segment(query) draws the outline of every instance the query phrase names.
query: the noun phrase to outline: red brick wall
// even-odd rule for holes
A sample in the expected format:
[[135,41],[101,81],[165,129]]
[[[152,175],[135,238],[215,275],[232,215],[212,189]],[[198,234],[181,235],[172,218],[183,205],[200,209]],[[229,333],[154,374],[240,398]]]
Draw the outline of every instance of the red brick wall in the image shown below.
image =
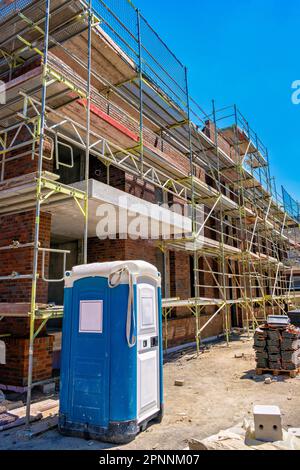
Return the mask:
[[[0,322],[0,334],[10,334],[17,338],[28,338],[30,333],[30,323],[28,319],[24,318],[4,317]],[[35,320],[35,330],[37,330],[41,324],[43,320]],[[45,336],[46,332],[46,327],[45,325],[39,334],[39,336]],[[0,314],[1,316],[1,311]]]
[[126,261],[125,252],[125,240],[109,240],[102,241],[97,238],[93,238],[88,240],[88,263],[103,262],[122,261]]
[[88,241],[88,263],[101,262],[136,260],[142,260],[150,263],[157,267],[160,271],[162,270],[161,259],[161,251],[155,246],[154,242],[146,240],[106,240],[102,241],[97,238],[93,238]]
[[[94,179],[103,183],[107,185],[108,179],[107,177],[108,173],[107,167],[100,161],[93,157],[90,160],[89,170],[90,178]],[[109,168],[109,182],[110,186],[114,187],[123,191],[125,191],[126,181],[125,172],[117,167],[111,165]]]
[[142,260],[148,262],[157,267],[161,271],[160,261],[161,259],[161,253],[160,251],[151,240],[126,240],[125,250],[126,258],[129,260]]
[[[38,158],[39,146],[36,142],[35,151],[35,158],[32,160],[32,144],[22,146],[19,150],[12,151],[7,153],[6,156],[4,176],[4,180],[20,176],[31,173],[36,172],[38,168]],[[18,134],[18,135],[14,142],[14,146],[32,140],[32,136],[26,127],[23,127]],[[43,170],[51,172],[53,171],[53,160],[49,160],[43,159]],[[44,143],[44,150],[43,154],[46,158],[50,156],[51,148],[50,142],[46,140]],[[8,144],[14,138],[16,131],[12,131],[8,139]],[[18,159],[18,155],[20,155]]]
[[126,177],[126,182],[125,191],[128,193],[141,199],[156,204],[156,194],[154,185],[153,185],[142,180],[127,174]]
[[[3,338],[6,345],[6,365],[0,365],[0,383],[7,385],[22,386],[26,386],[27,384],[28,365],[29,355],[29,339],[13,338]],[[33,382],[37,382],[50,379],[52,375],[52,357],[54,336],[45,337],[37,338],[35,341],[33,367]]]
[[[1,228],[0,237],[0,247],[8,246],[14,241],[18,241],[22,244],[34,242],[35,211],[34,210],[11,215],[5,215],[0,217],[0,224]],[[17,249],[0,251],[0,276],[6,276],[10,275],[14,272],[27,275],[32,273],[33,249],[31,247]],[[26,280],[4,281],[0,281],[0,302],[30,302],[31,296],[31,279]],[[46,213],[42,213],[40,221],[40,238],[41,246],[48,249],[50,245],[51,215]],[[42,303],[47,303],[48,298],[48,284],[38,279],[37,298],[37,302]],[[39,273],[41,273],[41,254],[39,260]],[[48,266],[48,257],[46,257],[46,275]]]
[[[196,331],[196,321],[194,316],[189,315],[183,318],[177,318],[169,320],[167,328],[164,320],[163,325],[163,330],[164,348],[166,345],[166,335],[168,338],[168,348],[185,344],[195,341]],[[223,325],[223,321],[222,312],[217,317],[216,316],[203,332],[201,336],[202,340],[207,338],[211,338],[222,334],[224,330]],[[204,313],[200,315],[200,319],[199,323],[200,327],[202,326],[209,320],[210,316]]]
[[[0,246],[9,246],[15,239],[22,244],[33,242],[34,236],[35,210],[22,213],[4,216],[0,217],[0,225],[2,229],[0,233]],[[32,274],[33,250],[31,247],[28,248],[0,251],[0,276],[10,275],[13,271],[22,274]],[[24,302],[29,304],[31,299],[31,290],[32,284],[30,279],[26,280],[4,281],[0,281],[0,308],[1,302],[14,303]],[[25,318],[11,318],[5,317],[0,323],[0,333],[5,334],[12,334],[18,338],[28,338],[29,334],[29,319]],[[51,216],[45,212],[41,214],[40,237],[41,247],[50,247]],[[47,303],[48,299],[48,284],[39,279],[37,287],[37,302],[42,303]],[[48,273],[48,256],[46,256],[46,276]],[[39,273],[41,273],[41,255],[39,258]],[[40,321],[36,321],[36,329],[40,325]],[[40,333],[40,335],[45,334],[45,327]]]
[[[109,184],[113,187],[149,202],[156,203],[156,193],[154,185],[151,184],[131,175],[127,174],[122,170],[114,166],[110,166],[109,171]],[[95,158],[90,159],[90,177],[107,185],[108,178],[107,177],[107,168],[105,165]]]
[[[218,134],[218,147],[223,150],[226,154],[232,158],[233,157],[235,152],[233,148],[225,138],[220,134]],[[216,131],[214,123],[210,121],[207,121],[203,132],[215,143]]]
[[[203,258],[203,271],[209,271],[204,273],[204,289],[203,296],[207,298],[220,299],[222,298],[222,294],[219,289],[214,278],[215,277],[222,286],[222,281],[219,274],[222,270],[218,263],[217,259],[211,258],[207,258],[207,263]],[[207,307],[206,312],[212,314],[216,311],[216,307],[212,306],[211,307]],[[211,272],[211,270],[214,274],[214,277]],[[211,287],[215,285],[217,287]]]
[[[170,252],[169,258],[170,260],[170,293],[171,297],[178,297],[182,300],[185,300],[191,297],[191,288],[192,282],[190,274],[190,256],[186,252]],[[177,315],[185,315],[188,311],[185,309],[176,309]]]

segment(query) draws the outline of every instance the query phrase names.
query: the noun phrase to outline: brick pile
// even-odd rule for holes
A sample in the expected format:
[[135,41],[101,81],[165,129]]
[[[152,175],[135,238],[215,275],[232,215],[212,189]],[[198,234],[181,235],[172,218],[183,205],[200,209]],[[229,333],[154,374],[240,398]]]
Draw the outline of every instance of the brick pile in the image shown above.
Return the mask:
[[256,352],[256,358],[257,368],[263,369],[280,370],[297,370],[300,366],[300,329],[292,325],[289,325],[284,328],[276,328],[266,325],[257,329],[254,336],[254,349]]

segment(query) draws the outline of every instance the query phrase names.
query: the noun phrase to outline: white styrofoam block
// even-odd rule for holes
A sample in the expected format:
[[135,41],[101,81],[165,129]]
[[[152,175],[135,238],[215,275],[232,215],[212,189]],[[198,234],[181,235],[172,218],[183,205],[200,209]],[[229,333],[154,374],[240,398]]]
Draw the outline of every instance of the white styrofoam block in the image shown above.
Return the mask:
[[282,419],[281,412],[278,406],[256,405],[253,409],[255,428],[255,438],[262,441],[266,442],[270,442],[281,441],[283,438]]
[[43,394],[47,395],[54,394],[55,392],[56,387],[55,382],[51,382],[51,383],[44,384],[41,386],[41,390]]

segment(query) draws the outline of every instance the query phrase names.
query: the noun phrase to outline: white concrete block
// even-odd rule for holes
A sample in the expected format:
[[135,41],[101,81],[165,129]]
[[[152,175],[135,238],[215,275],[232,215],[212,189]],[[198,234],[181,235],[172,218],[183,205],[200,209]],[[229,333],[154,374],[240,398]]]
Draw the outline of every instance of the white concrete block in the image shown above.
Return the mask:
[[284,440],[283,439],[282,418],[280,410],[278,406],[272,406],[258,405],[253,408],[255,428],[255,438],[264,442],[272,442]]
[[40,387],[43,394],[47,395],[54,394],[56,386],[55,387],[55,382],[49,382],[51,383],[44,384]]

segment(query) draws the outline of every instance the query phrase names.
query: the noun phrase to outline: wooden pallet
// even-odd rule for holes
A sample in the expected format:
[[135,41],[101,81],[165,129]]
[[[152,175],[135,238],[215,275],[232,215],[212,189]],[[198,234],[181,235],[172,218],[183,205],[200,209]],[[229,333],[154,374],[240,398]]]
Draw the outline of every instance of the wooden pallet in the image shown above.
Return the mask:
[[300,372],[300,368],[293,370],[287,370],[277,369],[279,370],[257,368],[256,371],[256,375],[270,374],[274,376],[276,376],[284,374],[288,374],[290,377],[291,378],[295,378]]

